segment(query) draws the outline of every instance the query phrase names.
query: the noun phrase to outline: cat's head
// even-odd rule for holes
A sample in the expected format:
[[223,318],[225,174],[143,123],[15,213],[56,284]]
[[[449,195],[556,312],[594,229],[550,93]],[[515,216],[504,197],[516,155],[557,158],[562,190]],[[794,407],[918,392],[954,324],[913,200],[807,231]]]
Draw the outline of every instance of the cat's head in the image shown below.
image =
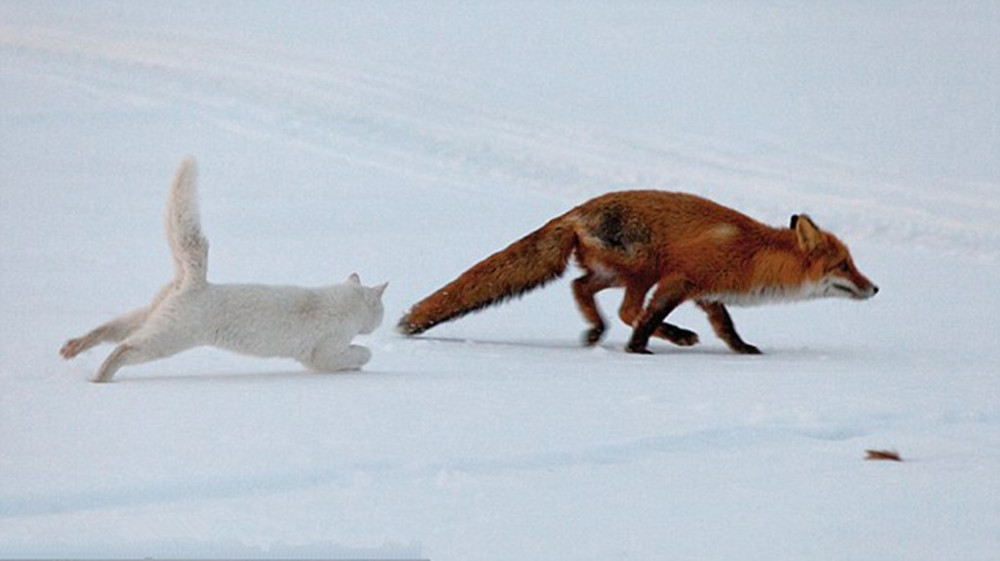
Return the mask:
[[364,310],[366,314],[365,321],[361,329],[360,333],[367,334],[374,332],[382,323],[384,314],[384,307],[382,301],[382,297],[389,283],[385,283],[375,286],[365,286],[361,284],[361,280],[357,273],[353,273],[347,280],[348,283],[355,285],[361,289],[362,300],[364,304]]

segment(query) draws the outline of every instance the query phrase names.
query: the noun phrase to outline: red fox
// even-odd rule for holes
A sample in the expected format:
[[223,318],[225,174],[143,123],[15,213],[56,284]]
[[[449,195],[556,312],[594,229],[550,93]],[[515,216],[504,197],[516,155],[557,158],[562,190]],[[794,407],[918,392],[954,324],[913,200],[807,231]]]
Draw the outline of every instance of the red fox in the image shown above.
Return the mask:
[[572,282],[573,294],[583,316],[590,325],[583,338],[586,345],[599,343],[606,327],[595,300],[595,294],[610,287],[624,287],[625,293],[618,317],[633,329],[626,352],[649,354],[648,340],[653,335],[684,347],[698,343],[698,334],[664,321],[668,314],[683,302],[691,300],[706,312],[715,333],[736,353],[759,354],[758,348],[740,339],[725,305],[746,305],[824,297],[867,299],[878,293],[878,287],[858,271],[846,246],[833,235],[822,230],[805,214],[791,216],[790,228],[772,228],[732,209],[691,194],[653,191],[631,191],[606,194],[581,204],[476,265],[411,308],[400,321],[398,329],[409,336],[444,322],[518,296],[561,276],[573,254],[585,274]]

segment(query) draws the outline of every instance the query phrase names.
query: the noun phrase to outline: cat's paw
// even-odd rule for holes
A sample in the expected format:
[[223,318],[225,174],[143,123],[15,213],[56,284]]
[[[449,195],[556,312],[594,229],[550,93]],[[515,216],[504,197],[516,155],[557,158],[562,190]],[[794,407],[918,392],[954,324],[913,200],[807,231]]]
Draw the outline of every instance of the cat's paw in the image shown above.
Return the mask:
[[68,360],[73,358],[79,354],[83,349],[83,343],[82,339],[78,338],[69,340],[63,345],[59,352],[62,357]]

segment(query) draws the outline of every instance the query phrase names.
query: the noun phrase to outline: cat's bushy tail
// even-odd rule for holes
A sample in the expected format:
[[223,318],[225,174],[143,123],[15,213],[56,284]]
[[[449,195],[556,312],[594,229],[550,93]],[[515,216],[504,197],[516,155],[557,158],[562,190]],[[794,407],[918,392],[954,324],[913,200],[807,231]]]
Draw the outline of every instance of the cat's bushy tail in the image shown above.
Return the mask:
[[196,188],[197,165],[194,158],[187,158],[180,164],[172,184],[165,217],[166,235],[175,265],[175,273],[174,284],[180,287],[207,283],[207,268],[208,242],[201,230]]

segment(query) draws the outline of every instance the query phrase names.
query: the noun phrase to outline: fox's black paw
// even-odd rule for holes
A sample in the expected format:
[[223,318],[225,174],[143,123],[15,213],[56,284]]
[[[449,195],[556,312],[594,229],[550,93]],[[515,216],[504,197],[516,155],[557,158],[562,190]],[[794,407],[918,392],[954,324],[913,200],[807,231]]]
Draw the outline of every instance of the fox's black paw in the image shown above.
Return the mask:
[[696,332],[667,323],[664,323],[656,330],[655,335],[665,339],[679,346],[692,346],[698,344],[700,340]]
[[604,333],[604,328],[600,327],[595,327],[584,332],[582,336],[582,341],[585,346],[593,346],[600,342]]
[[625,349],[627,353],[646,355],[651,355],[653,354],[646,345],[639,345],[630,343]]
[[761,355],[762,353],[758,348],[754,346],[749,344],[744,343],[740,345],[733,348],[732,350],[740,354],[753,355]]

